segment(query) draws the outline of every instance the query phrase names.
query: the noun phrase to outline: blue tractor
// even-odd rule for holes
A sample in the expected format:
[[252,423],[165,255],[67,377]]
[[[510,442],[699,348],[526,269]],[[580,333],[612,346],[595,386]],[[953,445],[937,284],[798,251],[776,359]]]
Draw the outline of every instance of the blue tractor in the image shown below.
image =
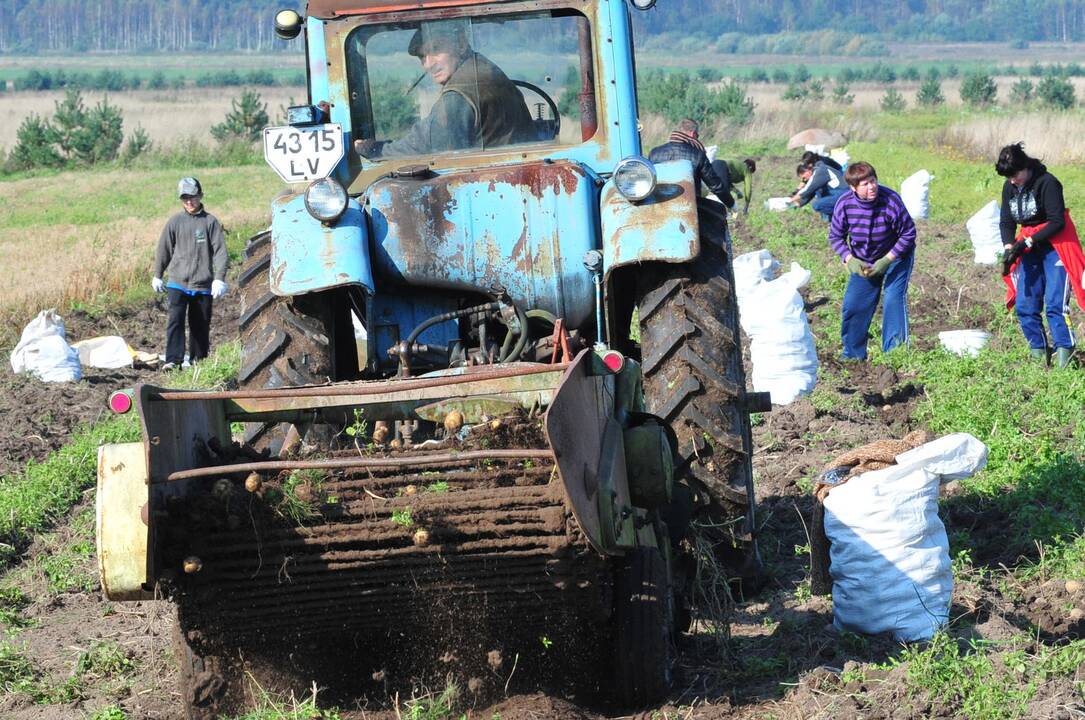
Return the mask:
[[675,640],[689,623],[694,562],[688,542],[692,524],[714,529],[750,571],[757,568],[748,412],[766,409],[765,396],[746,392],[724,208],[698,197],[692,166],[684,161],[654,165],[643,158],[638,126],[631,6],[622,0],[310,0],[304,16],[288,9],[275,16],[279,36],[304,39],[310,103],[288,109],[289,125],[265,130],[265,155],[288,185],[273,202],[271,227],[248,242],[240,278],[242,355],[238,389],[204,394],[137,387],[145,442],[103,447],[99,475],[99,559],[103,588],[115,600],[167,595],[179,605],[177,640],[188,716],[202,719],[244,704],[246,680],[332,688],[332,700],[359,696],[365,683],[388,682],[402,637],[456,638],[456,662],[504,685],[518,662],[522,679],[550,677],[608,695],[627,708],[662,700],[671,682]]

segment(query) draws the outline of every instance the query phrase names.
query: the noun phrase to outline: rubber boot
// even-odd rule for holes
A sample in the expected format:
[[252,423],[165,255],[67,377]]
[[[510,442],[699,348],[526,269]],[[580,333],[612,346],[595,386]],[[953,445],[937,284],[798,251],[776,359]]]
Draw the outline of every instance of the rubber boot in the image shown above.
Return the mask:
[[1073,353],[1073,348],[1058,347],[1055,352],[1055,358],[1057,367],[1062,368],[1069,367]]
[[1049,358],[1047,348],[1030,348],[1030,355],[1033,360],[1039,361],[1046,365]]

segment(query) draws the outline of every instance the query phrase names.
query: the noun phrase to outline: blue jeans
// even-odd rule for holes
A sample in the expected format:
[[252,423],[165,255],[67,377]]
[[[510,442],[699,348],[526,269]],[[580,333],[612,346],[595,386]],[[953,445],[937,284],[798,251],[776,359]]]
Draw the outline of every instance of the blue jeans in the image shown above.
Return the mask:
[[832,213],[838,199],[847,192],[847,188],[841,187],[830,191],[827,195],[815,198],[811,203],[813,210],[819,213],[825,221],[831,221]]
[[1051,348],[1074,348],[1075,338],[1067,321],[1071,289],[1066,270],[1059,259],[1058,254],[1049,244],[1041,248],[1034,248],[1022,255],[1015,273],[1016,297],[1015,306],[1017,317],[1030,348],[1043,349],[1049,347],[1042,320],[1045,315],[1051,335]]
[[906,301],[907,288],[914,263],[914,250],[891,263],[883,276],[870,278],[854,274],[850,275],[843,300],[841,332],[844,358],[866,360],[868,331],[881,295],[883,304],[882,349],[886,352],[908,342],[908,323]]

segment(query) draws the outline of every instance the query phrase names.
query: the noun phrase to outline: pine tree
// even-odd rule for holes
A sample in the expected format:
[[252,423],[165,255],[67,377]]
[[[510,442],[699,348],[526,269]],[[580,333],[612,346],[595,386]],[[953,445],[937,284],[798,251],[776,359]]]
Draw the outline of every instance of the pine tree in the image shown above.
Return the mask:
[[942,105],[946,101],[942,93],[940,81],[935,77],[928,77],[921,85],[916,95],[916,101],[917,105],[930,108]]
[[223,122],[215,125],[211,129],[212,136],[219,142],[227,142],[238,139],[250,142],[256,142],[260,137],[263,130],[268,124],[268,117],[266,104],[262,102],[260,94],[252,90],[245,90],[239,99],[232,100],[232,109],[227,113]]

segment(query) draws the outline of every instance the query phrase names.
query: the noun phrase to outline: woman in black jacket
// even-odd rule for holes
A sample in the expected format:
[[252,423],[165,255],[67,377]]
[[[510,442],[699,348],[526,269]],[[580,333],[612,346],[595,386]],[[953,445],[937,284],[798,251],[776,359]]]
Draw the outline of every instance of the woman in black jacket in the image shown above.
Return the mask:
[[[1060,367],[1068,365],[1076,342],[1067,319],[1072,288],[1066,268],[1075,264],[1067,253],[1081,254],[1080,244],[1066,210],[1062,185],[1040,161],[1027,155],[1021,142],[1001,148],[995,171],[1006,179],[1002,192],[1000,229],[1005,251],[1003,271],[1008,287],[1008,302],[1016,305],[1016,313],[1033,358],[1046,363],[1052,351]],[[1049,342],[1042,323],[1045,316],[1051,336]]]

